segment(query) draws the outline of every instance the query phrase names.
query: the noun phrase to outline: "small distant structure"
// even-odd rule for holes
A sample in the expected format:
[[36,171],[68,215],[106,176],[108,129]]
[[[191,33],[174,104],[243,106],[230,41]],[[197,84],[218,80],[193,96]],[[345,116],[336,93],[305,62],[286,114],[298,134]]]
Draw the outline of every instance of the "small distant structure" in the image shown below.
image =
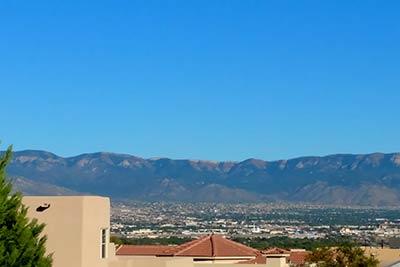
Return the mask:
[[279,248],[274,248],[270,249],[261,251],[262,255],[266,257],[268,263],[268,267],[289,267],[289,264],[287,263],[287,259],[290,255],[290,251]]

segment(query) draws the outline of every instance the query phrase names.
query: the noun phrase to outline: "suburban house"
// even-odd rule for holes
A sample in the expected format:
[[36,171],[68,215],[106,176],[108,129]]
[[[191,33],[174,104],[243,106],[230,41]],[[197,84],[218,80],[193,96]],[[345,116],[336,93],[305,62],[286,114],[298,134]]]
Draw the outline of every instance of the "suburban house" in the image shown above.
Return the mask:
[[23,202],[28,208],[28,217],[38,219],[39,222],[47,224],[44,231],[48,238],[46,245],[46,251],[53,254],[53,267],[108,267],[108,253],[114,253],[110,249],[109,239],[110,219],[110,203],[109,198],[94,196],[27,196],[23,198]]
[[123,245],[117,249],[116,256],[121,258],[128,257],[145,256],[143,255],[158,257],[190,258],[194,264],[224,264],[251,263],[256,262],[262,264],[266,264],[266,258],[261,255],[260,251],[236,242],[229,240],[217,235],[209,235],[183,244],[178,246],[147,246]]

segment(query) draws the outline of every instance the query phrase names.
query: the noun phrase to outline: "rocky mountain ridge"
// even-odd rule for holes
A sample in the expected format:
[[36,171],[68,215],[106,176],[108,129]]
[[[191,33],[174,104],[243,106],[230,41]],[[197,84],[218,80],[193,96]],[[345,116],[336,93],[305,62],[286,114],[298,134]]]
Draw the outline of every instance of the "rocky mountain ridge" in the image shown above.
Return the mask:
[[27,194],[41,194],[40,188],[47,188],[46,194],[50,194],[54,188],[54,194],[70,194],[82,192],[109,196],[115,198],[130,198],[144,200],[187,201],[240,202],[275,201],[306,202],[322,204],[363,205],[400,205],[400,153],[383,154],[377,153],[363,155],[341,154],[318,157],[303,157],[287,160],[269,161],[250,159],[239,162],[219,162],[196,160],[174,160],[167,158],[146,159],[129,155],[102,152],[86,154],[64,158],[46,151],[27,150],[14,152],[12,160],[7,170],[10,177],[17,177],[30,184],[29,189],[19,188]]

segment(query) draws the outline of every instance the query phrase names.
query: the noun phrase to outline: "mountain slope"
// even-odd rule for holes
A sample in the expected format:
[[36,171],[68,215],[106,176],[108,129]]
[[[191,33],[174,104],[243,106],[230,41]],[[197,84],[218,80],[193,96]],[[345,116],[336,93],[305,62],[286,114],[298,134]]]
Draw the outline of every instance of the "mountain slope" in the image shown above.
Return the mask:
[[7,171],[11,177],[22,177],[34,183],[42,183],[77,192],[84,192],[115,197],[125,197],[148,200],[213,201],[241,202],[282,200],[332,204],[393,205],[400,205],[400,153],[387,154],[378,153],[363,155],[340,154],[323,157],[303,157],[289,160],[269,161],[250,159],[240,162],[217,162],[193,160],[174,160],[166,158],[146,159],[129,155],[109,153],[95,153],[66,158],[44,151],[27,150],[15,152]]
[[13,191],[18,191],[22,192],[26,195],[50,195],[55,196],[76,195],[80,195],[81,193],[65,188],[54,185],[49,184],[40,182],[36,182],[32,180],[21,177],[15,177],[12,179],[13,185]]

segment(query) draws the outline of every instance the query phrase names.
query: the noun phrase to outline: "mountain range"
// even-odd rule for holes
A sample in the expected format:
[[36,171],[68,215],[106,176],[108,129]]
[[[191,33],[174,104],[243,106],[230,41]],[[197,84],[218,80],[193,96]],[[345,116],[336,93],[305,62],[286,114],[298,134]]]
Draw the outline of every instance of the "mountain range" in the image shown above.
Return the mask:
[[198,160],[175,160],[167,158],[146,159],[130,155],[103,152],[86,154],[65,158],[46,151],[26,150],[14,152],[12,160],[7,168],[8,176],[14,180],[14,188],[28,195],[59,195],[92,194],[108,196],[112,198],[127,198],[139,200],[162,201],[244,202],[272,202],[276,201],[342,205],[358,205],[391,206],[400,204],[400,153],[383,154],[377,153],[360,155],[340,154],[321,157],[302,157],[288,160],[268,161],[256,159],[249,159],[239,162],[218,162]]

